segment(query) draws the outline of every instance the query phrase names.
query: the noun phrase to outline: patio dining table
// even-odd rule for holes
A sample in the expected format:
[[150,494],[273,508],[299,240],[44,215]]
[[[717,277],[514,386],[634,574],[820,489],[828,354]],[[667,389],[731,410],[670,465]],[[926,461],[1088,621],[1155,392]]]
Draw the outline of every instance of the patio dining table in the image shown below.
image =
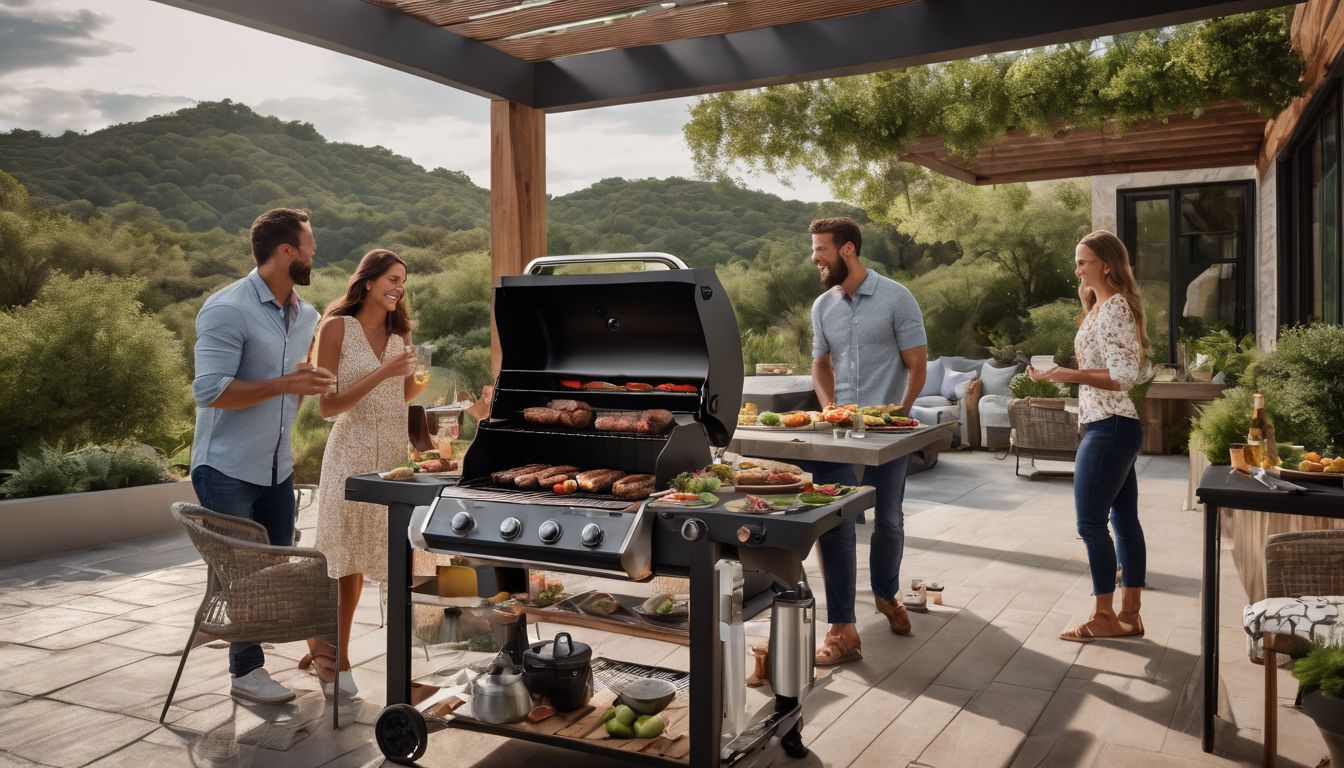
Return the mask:
[[1223,509],[1242,509],[1269,513],[1344,519],[1344,488],[1307,481],[1298,483],[1308,488],[1307,492],[1293,493],[1269,489],[1243,473],[1232,471],[1226,466],[1215,465],[1205,470],[1196,493],[1205,513],[1202,590],[1201,649],[1203,695],[1202,700],[1202,746],[1204,752],[1212,752],[1214,747],[1214,718],[1217,713],[1219,562],[1221,539],[1220,514]]

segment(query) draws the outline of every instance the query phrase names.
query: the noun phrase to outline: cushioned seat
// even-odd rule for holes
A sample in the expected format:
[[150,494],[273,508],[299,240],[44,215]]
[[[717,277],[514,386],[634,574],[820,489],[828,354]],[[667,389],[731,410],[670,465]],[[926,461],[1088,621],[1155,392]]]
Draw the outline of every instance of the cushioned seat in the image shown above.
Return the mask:
[[1331,633],[1344,611],[1344,596],[1307,596],[1303,597],[1271,597],[1246,606],[1243,612],[1243,624],[1248,637],[1248,651],[1251,659],[1258,662],[1263,659],[1263,638],[1266,633],[1297,638],[1306,643],[1316,642],[1323,643],[1329,642]]
[[979,400],[977,409],[980,423],[981,438],[980,446],[989,450],[1001,450],[1009,447],[1011,427],[1008,404],[1013,399],[1011,395],[984,395]]

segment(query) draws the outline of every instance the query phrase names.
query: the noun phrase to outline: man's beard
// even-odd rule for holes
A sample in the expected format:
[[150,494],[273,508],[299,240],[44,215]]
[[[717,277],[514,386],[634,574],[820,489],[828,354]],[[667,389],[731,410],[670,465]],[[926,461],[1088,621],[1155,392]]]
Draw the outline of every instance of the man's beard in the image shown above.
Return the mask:
[[298,261],[294,261],[289,264],[288,274],[296,285],[305,286],[310,285],[311,277],[311,264],[304,264]]
[[821,284],[824,288],[829,289],[841,285],[848,277],[848,269],[846,264],[842,259],[838,259],[833,269],[829,268],[822,273],[820,277]]

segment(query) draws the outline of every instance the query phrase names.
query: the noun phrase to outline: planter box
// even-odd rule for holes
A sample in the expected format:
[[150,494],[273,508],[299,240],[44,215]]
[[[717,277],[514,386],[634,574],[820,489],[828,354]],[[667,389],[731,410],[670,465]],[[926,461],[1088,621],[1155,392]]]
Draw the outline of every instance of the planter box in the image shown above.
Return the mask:
[[178,501],[198,502],[191,481],[184,480],[122,489],[0,501],[0,529],[6,533],[0,540],[0,562],[31,558],[180,529],[170,512],[171,503]]

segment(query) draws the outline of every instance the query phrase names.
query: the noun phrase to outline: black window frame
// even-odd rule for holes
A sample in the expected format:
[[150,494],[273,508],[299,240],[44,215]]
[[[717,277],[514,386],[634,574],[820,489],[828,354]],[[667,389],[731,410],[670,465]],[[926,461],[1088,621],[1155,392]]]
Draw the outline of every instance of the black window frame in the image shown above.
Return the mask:
[[1168,202],[1169,228],[1169,291],[1167,312],[1168,328],[1168,364],[1177,363],[1177,350],[1184,310],[1185,287],[1206,268],[1187,264],[1181,244],[1182,237],[1211,233],[1182,233],[1180,202],[1183,191],[1194,189],[1223,188],[1242,188],[1244,204],[1242,216],[1246,226],[1240,237],[1237,257],[1231,260],[1238,265],[1234,327],[1229,330],[1239,335],[1255,330],[1256,265],[1255,260],[1256,224],[1256,182],[1253,178],[1223,181],[1193,182],[1131,188],[1117,188],[1116,193],[1116,209],[1117,232],[1130,254],[1131,267],[1137,267],[1134,207],[1137,202],[1164,199]]
[[[1335,323],[1344,322],[1344,179],[1344,151],[1344,91],[1340,85],[1342,56],[1314,96],[1295,126],[1291,136],[1275,160],[1277,199],[1278,252],[1277,257],[1277,295],[1278,311],[1275,333],[1284,326],[1322,320]],[[1339,270],[1335,300],[1338,318],[1323,318],[1314,316],[1315,285],[1312,266],[1311,193],[1312,174],[1302,167],[1310,161],[1312,148],[1322,123],[1332,115],[1335,119],[1334,139],[1336,151],[1335,196],[1337,221],[1334,246]]]

